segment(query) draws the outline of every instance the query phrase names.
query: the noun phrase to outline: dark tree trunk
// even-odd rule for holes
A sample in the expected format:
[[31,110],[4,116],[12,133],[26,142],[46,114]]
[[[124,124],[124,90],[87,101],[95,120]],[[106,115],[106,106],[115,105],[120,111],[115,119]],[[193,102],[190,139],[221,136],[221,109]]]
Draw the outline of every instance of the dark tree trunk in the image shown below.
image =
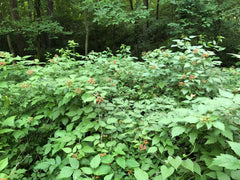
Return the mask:
[[[54,8],[53,4],[53,0],[48,0],[48,5],[47,14],[48,16],[52,16],[53,12],[53,6]],[[48,48],[52,48],[52,43],[53,45],[52,38],[51,40],[49,33],[47,36],[47,46]]]
[[53,0],[48,0],[48,7],[47,12],[48,16],[51,16],[53,13]]
[[[19,21],[20,19],[20,17],[17,8],[18,10],[18,7],[17,0],[9,0],[9,4],[10,12],[12,20],[13,21]],[[17,46],[18,50],[18,54],[22,56],[23,55],[24,55],[25,40],[24,37],[21,32],[17,32],[16,37]],[[10,36],[9,37],[10,39]]]
[[85,56],[89,55],[88,54],[88,46],[89,32],[88,24],[87,15],[87,11],[85,8],[84,12],[84,16],[85,28],[86,33],[85,38]]
[[160,19],[159,18],[159,1],[161,0],[157,0],[157,4],[156,15],[156,20]]
[[[143,43],[143,47],[142,51],[146,52],[147,51],[146,46],[146,41],[148,40],[147,35],[148,21],[147,19],[146,25],[145,23],[143,26],[143,40],[142,45]],[[146,9],[147,11],[148,9],[148,0],[143,0],[143,3]]]
[[[41,3],[40,5],[40,0],[35,0],[34,3],[35,13],[34,17],[36,21],[37,18],[37,21],[40,21],[41,17],[41,12],[40,7]],[[36,38],[37,54],[37,59],[41,60],[39,59],[41,59],[41,33],[39,33]]]
[[10,35],[8,33],[7,38],[8,46],[11,54],[14,56],[14,51],[11,41]]
[[132,11],[133,9],[134,11],[133,4],[133,0],[129,0],[130,6]]

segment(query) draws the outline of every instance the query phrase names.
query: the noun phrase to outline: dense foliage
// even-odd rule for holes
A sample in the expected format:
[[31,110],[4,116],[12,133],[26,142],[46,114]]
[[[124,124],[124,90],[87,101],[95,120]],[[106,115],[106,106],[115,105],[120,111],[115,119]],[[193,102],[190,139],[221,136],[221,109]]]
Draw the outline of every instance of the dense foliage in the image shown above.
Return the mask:
[[230,52],[237,54],[239,50],[240,26],[239,20],[240,14],[239,8],[240,4],[240,0],[135,0],[37,0],[1,0],[0,7],[0,49],[4,51],[9,51],[13,54],[23,56],[27,54],[32,54],[37,58],[44,62],[47,52],[54,53],[55,49],[66,46],[68,40],[73,40],[80,45],[75,49],[80,53],[85,55],[92,50],[99,52],[109,47],[115,52],[122,43],[132,46],[132,52],[136,57],[140,58],[142,53],[151,50],[164,46],[170,46],[172,40],[182,36],[201,35],[206,38],[206,41],[211,41],[218,36],[224,36],[223,46],[227,48],[224,53],[217,53],[222,60],[225,66],[229,66],[234,65],[237,60],[226,53]]
[[229,68],[221,68],[219,58],[211,51],[204,49],[202,45],[191,46],[191,38],[178,39],[172,47],[173,50],[162,48],[151,51],[145,53],[140,62],[130,55],[130,47],[122,45],[116,56],[109,50],[100,53],[92,52],[86,57],[74,52],[75,42],[69,42],[71,47],[63,49],[46,63],[41,63],[37,60],[27,60],[30,56],[18,57],[12,57],[9,53],[1,52],[0,83],[0,178],[5,179],[102,179],[106,180],[135,179],[140,180],[183,179],[239,179],[240,169],[240,145],[239,141],[240,119],[240,88],[239,69]]

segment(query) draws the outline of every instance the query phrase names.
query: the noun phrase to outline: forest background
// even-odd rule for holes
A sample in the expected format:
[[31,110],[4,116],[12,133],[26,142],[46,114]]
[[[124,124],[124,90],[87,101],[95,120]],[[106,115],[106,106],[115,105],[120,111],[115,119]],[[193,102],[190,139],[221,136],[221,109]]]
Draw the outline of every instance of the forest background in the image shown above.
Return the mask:
[[199,35],[198,41],[207,42],[206,46],[216,45],[214,40],[220,40],[224,39],[220,45],[226,49],[217,54],[223,62],[223,66],[230,66],[235,64],[237,60],[226,53],[238,53],[239,49],[240,27],[240,0],[133,0],[1,0],[0,5],[0,49],[3,51],[10,51],[12,54],[21,56],[29,54],[33,55],[37,58],[42,60],[55,54],[55,50],[66,46],[69,40],[73,40],[79,44],[75,50],[81,54],[87,55],[90,51],[102,51],[108,47],[115,52],[123,44],[131,46],[133,55],[140,58],[144,52],[164,46],[169,47],[172,40],[182,36]]

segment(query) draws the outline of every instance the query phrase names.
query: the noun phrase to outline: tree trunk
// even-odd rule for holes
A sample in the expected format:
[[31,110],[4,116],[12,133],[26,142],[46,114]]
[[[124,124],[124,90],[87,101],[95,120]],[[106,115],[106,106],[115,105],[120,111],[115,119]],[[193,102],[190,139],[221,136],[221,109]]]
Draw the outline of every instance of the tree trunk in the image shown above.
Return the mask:
[[157,4],[156,15],[156,20],[160,19],[159,18],[159,1],[161,0],[157,0]]
[[84,15],[85,29],[86,33],[85,40],[85,56],[89,55],[88,54],[88,44],[89,34],[89,30],[87,16],[87,11],[88,10],[84,9]]
[[53,14],[53,0],[48,0],[48,6],[47,11],[47,15],[50,16]]
[[8,33],[7,38],[7,40],[10,52],[14,57],[14,51],[11,41],[10,35]]
[[[20,19],[20,17],[17,8],[18,10],[18,7],[17,0],[9,0],[9,7],[12,20],[13,21],[19,21]],[[24,37],[21,32],[17,32],[16,37],[17,44],[18,50],[18,54],[22,56],[23,55],[24,55],[25,40]]]
[[[146,52],[147,49],[146,48],[147,35],[148,21],[149,20],[147,20],[146,24],[143,25],[143,40],[142,44],[143,42],[143,47],[142,51],[145,52]],[[148,0],[143,0],[143,3],[146,8],[147,11],[148,9]]]
[[[48,16],[52,16],[53,12],[53,0],[48,0],[48,5],[47,14]],[[47,36],[47,48],[52,48],[52,43],[53,45],[52,38],[51,40],[49,33]]]
[[133,11],[134,10],[133,5],[133,0],[129,0],[131,9]]
[[[35,0],[34,3],[35,12],[34,15],[35,21],[37,18],[37,21],[40,21],[41,17],[40,2],[40,0]],[[37,53],[37,59],[39,59],[40,61],[41,57],[41,32],[37,35],[36,39]]]

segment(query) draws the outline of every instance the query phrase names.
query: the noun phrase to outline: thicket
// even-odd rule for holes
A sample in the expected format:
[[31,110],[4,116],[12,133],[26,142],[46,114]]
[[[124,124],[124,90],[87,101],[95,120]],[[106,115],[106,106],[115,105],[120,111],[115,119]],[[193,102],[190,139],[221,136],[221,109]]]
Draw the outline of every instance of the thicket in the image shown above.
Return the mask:
[[194,37],[175,40],[172,49],[162,48],[147,52],[142,56],[143,61],[139,62],[130,53],[130,47],[122,45],[115,55],[109,50],[100,53],[92,52],[86,57],[74,52],[75,43],[71,40],[70,47],[61,50],[45,63],[34,60],[28,60],[31,56],[13,57],[9,53],[1,52],[0,81],[0,178],[5,179],[90,179],[118,180],[123,179],[152,180],[171,179],[225,179],[239,179],[240,169],[240,145],[239,141],[240,115],[240,81],[239,76],[240,68],[220,68],[221,62],[214,52],[204,48],[202,44],[192,46],[191,41]]

